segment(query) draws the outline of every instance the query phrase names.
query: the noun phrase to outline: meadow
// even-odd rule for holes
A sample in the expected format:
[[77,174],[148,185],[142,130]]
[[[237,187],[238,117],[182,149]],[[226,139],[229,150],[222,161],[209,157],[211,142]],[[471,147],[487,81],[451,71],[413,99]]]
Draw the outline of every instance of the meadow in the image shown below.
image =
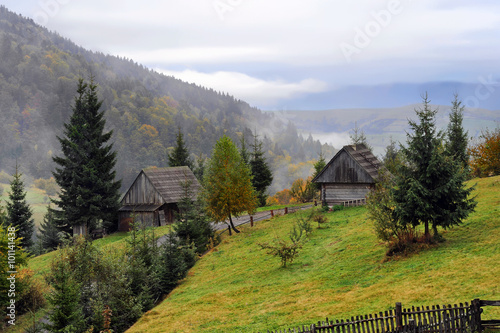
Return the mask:
[[[298,212],[255,223],[254,227],[242,226],[240,234],[222,235],[222,242],[203,256],[189,272],[187,278],[157,306],[145,314],[128,332],[264,332],[270,329],[282,329],[311,324],[323,319],[344,319],[352,316],[376,313],[394,308],[396,302],[403,302],[403,307],[468,302],[475,298],[498,300],[500,295],[500,176],[470,181],[475,185],[478,204],[476,211],[462,225],[441,232],[446,241],[407,257],[385,258],[386,246],[377,239],[365,207],[354,207],[324,214],[328,221],[319,227],[313,222],[313,232],[306,237],[299,255],[291,265],[282,268],[279,258],[270,256],[257,245],[280,238],[288,240],[288,234],[300,217],[305,218],[310,211]],[[95,241],[96,245],[107,252],[125,248],[127,233],[117,233]],[[30,259],[29,266],[40,280],[47,273],[55,251]],[[17,327],[8,332],[22,332],[33,319],[28,315],[19,319]],[[485,308],[484,319],[500,319],[500,308]],[[170,226],[155,229],[157,235],[168,233]],[[36,313],[37,318],[43,317],[47,310]]]
[[[242,233],[225,237],[220,245],[207,254],[190,271],[187,278],[158,306],[144,315],[128,332],[254,332],[307,325],[325,319],[341,319],[393,309],[396,302],[402,302],[404,307],[469,302],[473,299],[499,299],[500,292],[500,176],[472,181],[477,184],[477,209],[462,225],[442,231],[446,241],[408,257],[385,259],[386,246],[376,238],[364,207],[356,207],[326,214],[328,222],[313,231],[307,238],[297,260],[285,268],[281,267],[279,259],[268,255],[258,247],[258,243],[269,242],[276,238],[285,239],[302,212],[279,217],[242,228]],[[485,308],[484,318],[500,319],[500,308]]]

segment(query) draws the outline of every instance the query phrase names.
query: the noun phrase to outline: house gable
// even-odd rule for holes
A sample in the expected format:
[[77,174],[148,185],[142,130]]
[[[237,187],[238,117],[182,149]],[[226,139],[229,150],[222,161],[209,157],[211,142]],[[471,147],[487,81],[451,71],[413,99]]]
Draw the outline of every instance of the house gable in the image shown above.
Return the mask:
[[345,146],[334,156],[320,173],[313,180],[313,182],[321,183],[368,184],[374,183],[376,176],[379,163],[375,156],[363,145],[359,145],[355,147],[349,146]]
[[122,199],[121,203],[123,206],[128,205],[156,205],[165,203],[165,201],[161,194],[156,188],[155,186],[148,177],[143,170],[139,174],[127,192]]

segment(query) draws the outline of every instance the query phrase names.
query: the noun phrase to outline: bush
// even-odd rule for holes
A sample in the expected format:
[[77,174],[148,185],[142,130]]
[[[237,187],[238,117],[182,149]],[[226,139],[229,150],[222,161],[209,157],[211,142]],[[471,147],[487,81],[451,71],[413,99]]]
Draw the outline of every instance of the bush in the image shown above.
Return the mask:
[[266,243],[260,243],[258,244],[262,249],[267,250],[267,254],[274,256],[280,257],[282,267],[286,267],[288,262],[290,265],[298,255],[298,251],[303,246],[298,242],[294,242],[288,243],[285,241],[280,239],[276,239],[274,244]]
[[414,228],[408,228],[408,229],[399,231],[396,237],[393,237],[388,243],[388,249],[386,253],[386,257],[390,257],[398,255],[406,256],[416,252],[429,246],[429,242],[425,237],[425,235],[418,233]]
[[492,176],[500,174],[500,126],[493,131],[486,130],[482,132],[480,138],[483,140],[474,144],[469,147],[468,152],[471,157],[470,164],[471,172],[474,176],[479,177]]

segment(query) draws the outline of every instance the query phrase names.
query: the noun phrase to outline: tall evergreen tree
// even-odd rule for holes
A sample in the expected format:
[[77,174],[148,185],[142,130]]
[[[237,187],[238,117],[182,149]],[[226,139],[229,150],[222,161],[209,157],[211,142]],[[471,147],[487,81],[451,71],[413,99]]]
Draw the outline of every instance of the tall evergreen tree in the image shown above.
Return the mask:
[[49,303],[53,306],[53,310],[49,315],[49,323],[45,327],[51,332],[57,332],[64,333],[69,332],[74,333],[83,332],[85,325],[83,312],[79,303],[80,297],[80,285],[73,277],[73,271],[66,257],[66,250],[61,250],[52,264],[51,274],[47,279],[53,290],[47,297]]
[[59,229],[55,220],[53,211],[49,205],[46,213],[44,216],[43,221],[40,225],[39,232],[40,230],[40,239],[42,248],[50,251],[56,249],[60,242],[61,241],[60,236],[61,231]]
[[355,127],[354,127],[349,135],[350,139],[350,144],[353,145],[364,144],[368,149],[373,150],[371,146],[369,145],[365,134],[363,130],[359,128],[357,122],[355,122]]
[[240,139],[240,154],[245,164],[249,165],[250,161],[250,155],[248,152],[247,146],[244,133],[243,133]]
[[[312,179],[313,179],[324,169],[326,165],[326,161],[325,159],[322,151],[320,151],[319,158],[314,165],[314,174],[312,175]],[[321,184],[319,183],[313,183],[312,185],[318,192],[321,188]]]
[[80,79],[78,85],[77,94],[73,108],[73,113],[68,123],[64,125],[64,137],[58,137],[62,150],[63,155],[52,158],[58,166],[53,173],[55,179],[61,190],[59,198],[52,200],[61,210],[53,210],[59,224],[70,226],[81,225],[86,226],[88,230],[93,230],[100,220],[105,228],[112,229],[116,226],[117,213],[119,206],[119,190],[121,182],[115,179],[116,173],[114,169],[116,162],[116,154],[113,150],[113,144],[108,142],[112,136],[112,131],[105,132],[105,126],[104,111],[100,111],[102,103],[97,97],[97,87],[92,78],[88,84]]
[[17,237],[21,237],[21,246],[26,249],[30,248],[33,244],[32,237],[34,230],[34,221],[32,218],[33,214],[32,210],[26,200],[26,193],[24,183],[21,179],[21,173],[19,173],[18,167],[16,164],[16,170],[10,185],[11,189],[9,195],[9,201],[7,201],[7,216],[8,224],[16,228]]
[[193,172],[195,176],[200,183],[202,183],[205,171],[205,159],[202,154],[201,152],[200,154],[196,160],[196,165],[194,168]]
[[179,127],[176,141],[176,145],[173,150],[171,154],[168,154],[169,165],[170,167],[187,166],[193,171],[193,164],[189,156],[189,152],[185,145],[184,138],[183,140],[183,135]]
[[258,141],[257,133],[254,136],[254,142],[252,145],[253,150],[251,154],[250,166],[251,170],[252,178],[252,184],[256,191],[259,202],[259,206],[265,206],[267,198],[267,189],[271,184],[273,180],[272,172],[267,163],[264,154],[262,147],[262,142]]
[[467,151],[468,143],[468,134],[463,127],[463,113],[465,108],[457,94],[455,94],[452,103],[452,108],[449,117],[450,121],[448,125],[447,132],[446,150],[448,155],[453,157],[461,164],[462,168],[468,170],[469,155]]
[[7,213],[2,204],[0,199],[0,226],[8,227],[7,226],[8,222],[8,218]]
[[235,227],[232,220],[232,216],[239,216],[243,211],[253,212],[257,204],[257,198],[251,182],[251,172],[249,167],[244,163],[238,150],[230,138],[224,135],[215,145],[212,153],[212,157],[207,168],[204,179],[203,196],[206,203],[207,214],[217,222],[222,222],[229,218],[230,227],[236,232],[240,232]]
[[398,219],[414,226],[424,223],[426,239],[430,240],[429,226],[432,225],[435,234],[437,234],[437,226],[447,228],[458,224],[474,210],[476,203],[474,199],[468,197],[474,189],[465,187],[465,174],[456,161],[450,157],[446,156],[442,143],[442,134],[436,131],[435,118],[437,111],[431,109],[429,100],[426,93],[423,97],[423,109],[415,110],[420,122],[408,121],[413,133],[407,133],[407,147],[402,148],[406,163],[400,164],[393,193],[395,204],[395,213]]

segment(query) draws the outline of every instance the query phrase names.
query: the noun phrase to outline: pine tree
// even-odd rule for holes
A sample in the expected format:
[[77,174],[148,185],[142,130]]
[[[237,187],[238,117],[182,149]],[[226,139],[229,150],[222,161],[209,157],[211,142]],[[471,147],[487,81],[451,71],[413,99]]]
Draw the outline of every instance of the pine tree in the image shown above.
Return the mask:
[[61,250],[56,259],[52,264],[51,274],[48,278],[48,282],[52,286],[53,290],[47,297],[49,303],[52,305],[53,309],[49,316],[49,323],[45,327],[51,332],[58,332],[63,333],[72,332],[82,332],[84,327],[84,317],[79,303],[80,297],[80,286],[73,277],[73,272],[65,255],[65,251]]
[[181,184],[184,191],[182,198],[178,204],[179,212],[177,218],[177,222],[174,226],[175,235],[182,241],[183,245],[187,246],[194,245],[195,252],[201,255],[207,250],[207,245],[210,239],[214,237],[215,232],[210,221],[204,212],[203,212],[201,203],[197,201],[193,202],[193,194],[191,188],[191,181],[186,182]]
[[265,206],[267,198],[267,189],[271,184],[273,180],[273,176],[271,171],[266,161],[262,147],[262,142],[259,141],[256,134],[254,136],[254,142],[252,145],[253,150],[251,154],[250,166],[252,175],[252,184],[256,191],[259,202],[259,206]]
[[26,200],[26,193],[24,184],[21,178],[22,173],[19,173],[18,167],[16,164],[16,171],[10,184],[11,190],[9,194],[9,200],[7,203],[7,215],[8,224],[16,228],[17,237],[21,237],[21,246],[26,249],[30,248],[33,244],[32,237],[34,230],[34,221],[32,218],[33,212]]
[[46,213],[44,216],[43,221],[40,225],[39,232],[40,230],[40,239],[42,248],[50,251],[55,250],[60,243],[61,239],[60,238],[60,231],[55,220],[53,211],[49,205]]
[[8,218],[6,210],[4,208],[1,203],[1,199],[0,202],[0,226],[7,227],[8,222]]
[[353,145],[364,144],[369,150],[373,150],[371,146],[368,144],[366,136],[363,130],[359,128],[357,122],[355,122],[355,127],[354,127],[349,135],[350,139],[350,144]]
[[245,138],[244,133],[243,133],[240,139],[240,154],[245,164],[249,165],[250,159],[249,152],[248,154],[247,146]]
[[202,154],[201,152],[200,154],[196,160],[196,166],[193,171],[194,174],[198,181],[201,183],[203,182],[203,179],[205,171],[205,159]]
[[446,150],[448,155],[453,157],[461,164],[462,168],[468,170],[469,156],[467,151],[468,143],[468,134],[463,127],[463,118],[464,106],[456,93],[452,102],[452,108],[449,117],[450,121],[447,130],[447,135]]
[[224,136],[217,141],[212,152],[212,157],[207,168],[204,179],[203,196],[206,203],[207,214],[217,222],[222,222],[229,218],[230,227],[236,232],[240,232],[234,226],[231,216],[239,216],[242,212],[247,211],[251,213],[255,210],[257,203],[257,198],[251,182],[251,173],[249,167],[245,164],[240,155],[237,148],[229,137]]
[[[323,151],[320,151],[319,158],[314,165],[314,174],[312,175],[312,179],[313,179],[318,176],[320,172],[324,169],[326,165],[326,161],[322,152]],[[318,192],[321,188],[321,184],[319,183],[313,183],[312,185]]]
[[413,134],[407,133],[407,147],[402,148],[406,163],[399,165],[396,181],[397,186],[392,189],[395,203],[395,214],[399,220],[416,226],[424,223],[426,240],[430,240],[429,225],[431,225],[437,237],[437,226],[447,228],[458,224],[474,210],[476,203],[474,199],[468,199],[474,188],[465,188],[465,174],[457,161],[445,155],[442,143],[442,134],[436,131],[435,118],[437,111],[430,108],[430,102],[426,93],[423,97],[423,109],[415,110],[420,122],[408,121]]
[[55,179],[61,190],[59,198],[52,200],[61,210],[53,210],[59,225],[73,226],[78,225],[86,226],[88,231],[96,228],[99,221],[102,221],[103,227],[111,229],[116,226],[117,213],[119,206],[119,190],[121,182],[115,180],[116,173],[114,169],[116,162],[116,154],[113,150],[113,144],[108,142],[112,136],[112,131],[105,133],[105,126],[104,111],[100,111],[102,103],[97,96],[97,87],[92,78],[89,84],[80,79],[78,84],[77,95],[69,123],[65,124],[64,137],[57,137],[61,145],[63,155],[52,158],[58,166],[53,173]]
[[168,154],[169,165],[170,167],[187,166],[192,170],[194,165],[189,157],[189,152],[185,145],[184,138],[183,140],[183,135],[179,127],[175,147],[171,154]]

